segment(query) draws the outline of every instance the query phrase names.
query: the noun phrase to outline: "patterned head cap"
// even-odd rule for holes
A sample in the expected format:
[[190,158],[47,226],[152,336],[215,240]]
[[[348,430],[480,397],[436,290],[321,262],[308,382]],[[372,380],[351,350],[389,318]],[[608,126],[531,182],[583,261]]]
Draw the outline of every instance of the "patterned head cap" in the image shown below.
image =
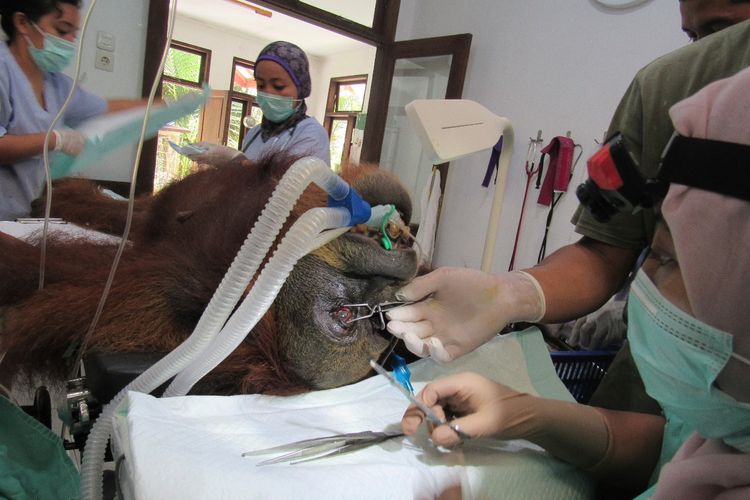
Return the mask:
[[256,63],[266,59],[277,63],[283,67],[290,76],[294,82],[298,92],[298,96],[301,100],[310,95],[311,87],[311,81],[309,73],[309,65],[307,57],[304,51],[297,46],[289,42],[281,41],[276,41],[263,48],[256,60]]

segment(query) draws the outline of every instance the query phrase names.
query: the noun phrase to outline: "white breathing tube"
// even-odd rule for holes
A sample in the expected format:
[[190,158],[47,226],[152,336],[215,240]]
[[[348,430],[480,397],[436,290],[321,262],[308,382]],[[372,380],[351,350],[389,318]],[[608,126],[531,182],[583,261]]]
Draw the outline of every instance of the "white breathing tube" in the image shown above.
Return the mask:
[[[184,395],[203,377],[234,351],[270,307],[297,261],[309,252],[311,239],[316,237],[322,230],[347,226],[351,218],[349,212],[344,208],[315,208],[308,211],[299,218],[286,234],[280,245],[239,307],[211,343],[195,361],[179,374],[164,393],[164,397]],[[329,231],[325,235],[331,239],[340,235],[342,231]]]
[[[276,238],[296,201],[310,183],[314,182],[326,191],[335,200],[345,199],[351,188],[339,177],[319,158],[307,157],[294,163],[281,180],[218,287],[190,337],[124,388],[103,408],[90,433],[85,446],[81,471],[81,498],[86,499],[99,499],[102,495],[102,470],[106,446],[113,428],[112,418],[115,410],[128,391],[149,393],[190,365],[210,345],[238,301]],[[342,208],[330,209],[314,209],[301,217],[289,232],[282,243],[289,241],[289,255],[280,247],[260,274],[270,276],[263,281],[265,290],[273,291],[273,297],[261,297],[265,305],[256,306],[250,303],[243,308],[252,317],[260,317],[267,310],[300,254],[300,250],[311,248],[311,236],[325,229],[350,224],[349,212],[342,214]],[[249,293],[255,297],[259,281]],[[249,324],[248,320],[238,320],[234,324]],[[314,240],[323,241],[320,236]]]

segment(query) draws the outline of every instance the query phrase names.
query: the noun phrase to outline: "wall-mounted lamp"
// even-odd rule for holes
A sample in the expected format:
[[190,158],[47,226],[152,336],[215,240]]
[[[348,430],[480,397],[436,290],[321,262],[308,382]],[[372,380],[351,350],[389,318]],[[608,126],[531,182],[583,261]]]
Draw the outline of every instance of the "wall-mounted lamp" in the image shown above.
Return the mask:
[[482,271],[490,272],[491,268],[507,175],[514,144],[514,132],[510,120],[496,115],[474,101],[459,99],[429,99],[413,101],[405,106],[405,110],[410,122],[420,138],[423,148],[435,165],[457,159],[476,152],[491,148],[497,143],[499,137],[503,135],[503,147],[500,155],[495,192],[486,234],[481,266]]

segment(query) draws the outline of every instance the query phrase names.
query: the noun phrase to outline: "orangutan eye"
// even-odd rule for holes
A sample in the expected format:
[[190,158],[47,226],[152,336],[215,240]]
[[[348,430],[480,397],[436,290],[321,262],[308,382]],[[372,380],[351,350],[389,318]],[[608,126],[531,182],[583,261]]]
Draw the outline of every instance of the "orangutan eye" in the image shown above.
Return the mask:
[[334,312],[335,318],[340,322],[346,324],[350,322],[354,317],[354,312],[350,308],[346,307],[342,307]]

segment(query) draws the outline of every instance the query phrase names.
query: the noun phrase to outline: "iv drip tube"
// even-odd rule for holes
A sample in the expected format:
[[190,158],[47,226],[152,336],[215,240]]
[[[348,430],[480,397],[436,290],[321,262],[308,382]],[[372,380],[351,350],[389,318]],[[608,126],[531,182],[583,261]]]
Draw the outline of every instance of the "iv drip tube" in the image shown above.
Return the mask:
[[283,176],[218,287],[190,337],[121,390],[103,410],[93,427],[86,442],[81,469],[81,498],[101,499],[103,484],[102,478],[104,454],[113,427],[112,418],[115,410],[128,391],[149,393],[186,367],[206,349],[233,309],[273,243],[297,200],[307,186],[313,181],[334,199],[339,200],[346,198],[350,190],[349,185],[332,171],[322,160],[312,157],[305,157],[295,162]]
[[179,374],[164,393],[164,397],[185,395],[197,382],[233,352],[267,311],[298,260],[310,251],[310,240],[315,238],[322,230],[347,226],[351,219],[350,214],[345,208],[315,208],[309,210],[298,219],[285,236],[275,253],[261,272],[258,279],[237,310],[199,358]]

